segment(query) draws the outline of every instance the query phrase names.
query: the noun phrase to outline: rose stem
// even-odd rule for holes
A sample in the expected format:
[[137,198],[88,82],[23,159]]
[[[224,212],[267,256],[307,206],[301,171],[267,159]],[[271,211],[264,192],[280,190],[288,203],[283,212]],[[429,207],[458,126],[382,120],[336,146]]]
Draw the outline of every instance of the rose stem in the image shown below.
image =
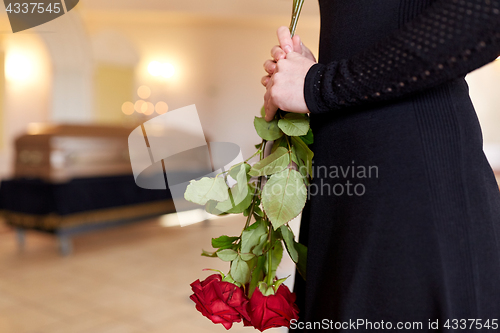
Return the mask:
[[[259,176],[258,183],[256,188],[254,194],[251,207],[245,224],[245,228],[244,229],[248,228],[249,225],[255,208],[255,204],[257,196],[257,194],[260,189],[262,181],[263,176]],[[265,150],[267,142],[267,141],[263,139],[261,145],[260,160],[261,160],[265,157],[263,157]]]

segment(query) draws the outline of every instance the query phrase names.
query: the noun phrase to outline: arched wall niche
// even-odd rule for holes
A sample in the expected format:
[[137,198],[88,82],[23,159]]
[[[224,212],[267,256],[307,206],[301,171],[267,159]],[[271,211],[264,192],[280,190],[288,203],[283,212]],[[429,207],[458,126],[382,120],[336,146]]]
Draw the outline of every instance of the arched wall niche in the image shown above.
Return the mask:
[[81,18],[76,10],[74,10],[56,19],[35,28],[45,43],[50,54],[53,68],[52,88],[52,103],[49,121],[57,123],[88,123],[92,121],[92,72],[93,68],[91,47],[88,36]]

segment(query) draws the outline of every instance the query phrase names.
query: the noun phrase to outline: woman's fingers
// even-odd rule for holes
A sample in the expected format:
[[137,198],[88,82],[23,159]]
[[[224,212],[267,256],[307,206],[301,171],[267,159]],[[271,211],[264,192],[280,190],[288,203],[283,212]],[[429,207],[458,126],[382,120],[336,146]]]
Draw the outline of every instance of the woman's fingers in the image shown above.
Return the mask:
[[269,103],[268,108],[267,106],[266,111],[265,120],[268,122],[272,121],[274,118],[278,109],[278,108],[271,103]]
[[268,76],[266,76],[262,77],[261,81],[262,85],[266,87],[271,77],[269,74]]
[[286,53],[283,50],[278,44],[271,49],[271,55],[275,62],[286,57]]
[[273,81],[273,77],[270,77],[267,82],[266,87],[266,92],[264,96],[265,118],[266,121],[271,121],[274,117],[276,113],[278,108],[274,103],[272,99],[271,92],[274,83]]
[[265,120],[268,122],[273,120],[275,116],[278,109],[278,107],[274,105],[272,100],[268,97],[266,101],[265,102]]
[[274,73],[276,70],[276,62],[272,60],[267,60],[264,64],[264,68],[266,72],[270,75],[274,74]]
[[303,44],[299,36],[295,35],[292,39],[293,42],[294,52],[296,52],[315,62],[316,62],[316,59],[312,52],[304,45]]
[[284,26],[281,26],[277,31],[277,35],[279,43],[280,46],[283,51],[287,54],[293,51],[293,43],[290,32],[289,28]]
[[277,32],[279,44],[272,48],[271,53],[273,60],[267,60],[264,64],[264,68],[268,75],[261,78],[261,82],[266,88],[266,92],[264,96],[264,105],[266,113],[265,120],[270,121],[274,118],[279,106],[282,109],[286,111],[305,113],[309,112],[303,96],[303,91],[304,79],[309,68],[316,62],[314,56],[302,43],[299,36],[296,36],[292,39],[288,28],[283,26],[279,28]]
[[278,108],[284,111],[300,113],[308,113],[309,111],[304,98],[304,81],[309,69],[316,63],[307,57],[295,52],[287,53],[286,59],[280,60],[277,64],[277,68],[274,74],[267,81],[266,92],[264,97],[265,101],[266,121],[272,120]]
[[277,31],[278,40],[280,44],[273,47],[271,51],[271,54],[274,60],[278,61],[285,58],[287,53],[293,52],[293,43],[288,27],[281,26]]

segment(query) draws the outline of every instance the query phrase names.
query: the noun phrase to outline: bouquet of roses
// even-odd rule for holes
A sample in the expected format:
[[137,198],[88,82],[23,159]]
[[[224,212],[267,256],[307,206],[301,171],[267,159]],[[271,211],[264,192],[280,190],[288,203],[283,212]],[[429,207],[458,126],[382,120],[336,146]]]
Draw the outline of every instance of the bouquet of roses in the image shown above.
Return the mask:
[[[205,177],[196,181],[191,181],[185,192],[185,198],[190,201],[205,206],[206,211],[212,214],[244,214],[247,222],[239,236],[229,236],[225,235],[212,239],[213,252],[203,251],[202,256],[216,257],[230,264],[229,272],[225,274],[219,271],[201,282],[198,280],[190,284],[194,293],[191,297],[200,312],[215,323],[220,323],[227,329],[231,328],[233,323],[243,321],[245,326],[252,326],[261,331],[272,327],[289,326],[292,319],[298,319],[298,308],[295,303],[295,297],[283,283],[287,278],[278,279],[275,274],[283,255],[284,247],[295,264],[300,274],[305,278],[306,266],[307,248],[296,241],[288,223],[300,214],[306,202],[308,185],[312,175],[312,162],[313,154],[308,145],[312,143],[313,136],[307,115],[279,111],[271,122],[265,122],[263,108],[260,117],[255,117],[254,126],[262,142],[256,146],[257,152],[244,162],[234,165],[228,170],[212,178]],[[290,31],[293,36],[304,0],[294,0]],[[273,141],[269,156],[265,157],[266,146],[269,141]],[[229,176],[237,182],[232,188],[227,185]],[[248,161],[257,156],[261,157],[259,161],[251,166]]]

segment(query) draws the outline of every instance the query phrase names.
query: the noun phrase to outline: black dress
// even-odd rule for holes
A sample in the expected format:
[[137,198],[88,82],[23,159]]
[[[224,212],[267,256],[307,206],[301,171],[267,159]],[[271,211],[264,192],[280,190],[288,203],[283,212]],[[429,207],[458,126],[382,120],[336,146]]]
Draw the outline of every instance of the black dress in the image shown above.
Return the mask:
[[[311,125],[315,135],[314,179],[309,200],[304,211],[301,228],[301,242],[309,244],[307,283],[297,276],[295,290],[297,294],[301,320],[317,327],[306,331],[317,331],[335,328],[334,323],[364,320],[374,323],[390,322],[394,332],[398,322],[422,322],[422,327],[404,330],[410,332],[473,332],[468,320],[466,330],[460,320],[475,319],[489,320],[490,328],[480,332],[496,331],[491,323],[500,321],[500,194],[492,170],[483,153],[481,130],[463,77],[467,73],[495,59],[500,53],[500,0],[320,0],[321,17],[320,62],[311,68],[305,80],[305,98],[311,113]],[[343,332],[363,332],[382,331],[369,326],[344,326]],[[439,320],[439,329],[428,330],[429,321]],[[317,326],[324,319],[332,326]],[[449,330],[443,328],[449,318]]]

